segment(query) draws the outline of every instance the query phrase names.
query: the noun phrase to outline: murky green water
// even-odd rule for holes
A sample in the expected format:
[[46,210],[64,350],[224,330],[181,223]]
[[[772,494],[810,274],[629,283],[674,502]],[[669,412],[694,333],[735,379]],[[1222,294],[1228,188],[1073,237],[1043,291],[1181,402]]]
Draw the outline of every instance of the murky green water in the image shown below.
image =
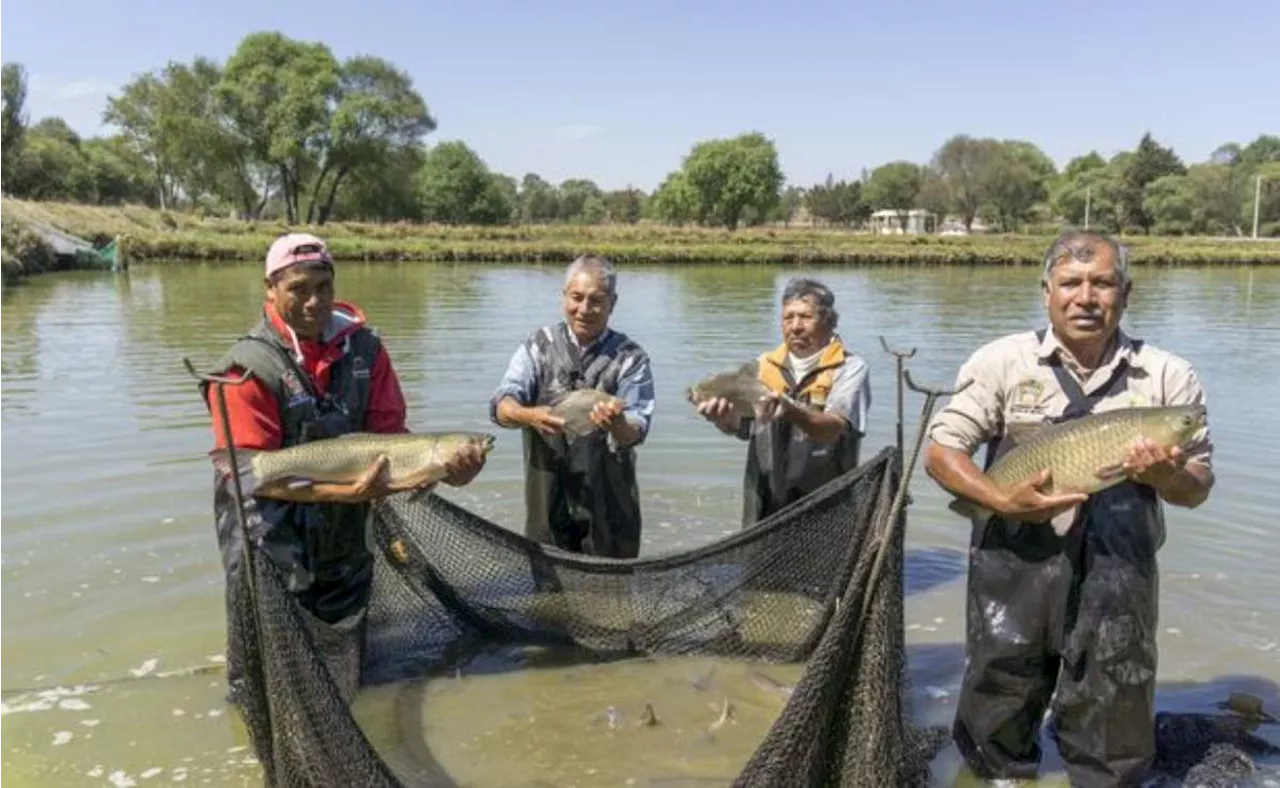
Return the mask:
[[[206,364],[254,320],[261,295],[256,267],[181,266],[140,268],[125,276],[81,274],[38,277],[5,295],[2,308],[3,600],[4,774],[24,785],[78,785],[164,782],[253,784],[260,780],[243,732],[224,702],[222,580],[212,528],[208,420],[180,357]],[[1163,553],[1159,700],[1165,708],[1208,710],[1231,689],[1253,692],[1280,708],[1280,530],[1274,513],[1280,508],[1280,418],[1269,399],[1280,370],[1280,270],[1140,271],[1126,327],[1194,363],[1208,391],[1219,481],[1211,501],[1196,511],[1169,509],[1169,538]],[[648,553],[691,547],[737,529],[743,448],[692,415],[679,393],[692,379],[776,345],[779,294],[788,269],[711,268],[624,270],[615,325],[639,340],[652,354],[659,399],[655,428],[639,459]],[[363,307],[386,340],[408,396],[411,428],[488,428],[485,403],[515,345],[535,326],[556,317],[560,267],[430,266],[344,266],[339,277],[340,296]],[[893,367],[876,338],[919,349],[910,366],[917,380],[950,384],[958,365],[978,343],[1043,321],[1034,270],[863,270],[816,269],[837,294],[842,336],[871,364],[874,396],[868,454],[893,439]],[[927,478],[916,472],[909,526],[907,622],[915,713],[926,723],[949,721],[962,664],[963,554],[968,531]],[[517,527],[521,517],[519,436],[504,431],[485,472],[471,487],[446,494],[494,520]],[[472,703],[476,716],[459,724],[457,735],[496,727],[503,710]],[[908,438],[914,434],[921,398],[908,394]],[[160,674],[202,666],[216,671],[168,678]],[[939,764],[945,781],[956,766],[950,753]],[[1061,765],[1050,755],[1044,765],[1050,776]]]

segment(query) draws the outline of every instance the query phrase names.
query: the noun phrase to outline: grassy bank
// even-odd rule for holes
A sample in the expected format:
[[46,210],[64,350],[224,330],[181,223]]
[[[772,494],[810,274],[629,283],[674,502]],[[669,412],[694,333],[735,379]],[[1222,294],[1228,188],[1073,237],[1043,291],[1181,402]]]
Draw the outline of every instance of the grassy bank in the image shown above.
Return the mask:
[[[334,222],[310,230],[325,238],[339,258],[372,261],[499,261],[566,262],[585,252],[599,253],[621,263],[722,263],[731,264],[806,263],[964,265],[1010,265],[1037,264],[1052,239],[1048,236],[1008,235],[944,237],[936,236],[878,236],[804,227],[743,229],[733,233],[714,229],[652,225],[461,227],[404,223],[385,224]],[[120,237],[131,263],[178,260],[258,260],[274,237],[291,228],[278,221],[239,221],[127,206],[112,207],[4,200],[2,210],[31,216],[90,240]],[[1280,243],[1221,239],[1125,237],[1136,265],[1280,264]]]
[[3,286],[7,287],[24,276],[57,268],[57,261],[52,249],[39,238],[30,232],[8,212],[6,208],[0,215],[0,264]]

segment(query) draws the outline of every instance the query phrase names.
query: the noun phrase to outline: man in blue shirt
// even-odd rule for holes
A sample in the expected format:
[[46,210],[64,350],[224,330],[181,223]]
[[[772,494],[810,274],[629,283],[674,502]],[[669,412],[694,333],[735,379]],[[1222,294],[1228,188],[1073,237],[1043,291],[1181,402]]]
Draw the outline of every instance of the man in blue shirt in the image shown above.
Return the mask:
[[[617,301],[616,272],[606,259],[583,255],[568,266],[562,297],[563,321],[537,329],[517,348],[490,403],[490,417],[496,425],[523,430],[525,469],[526,537],[570,551],[616,558],[634,558],[640,553],[641,517],[634,456],[635,448],[647,438],[655,405],[654,385],[648,356],[640,346],[607,324]],[[551,412],[551,403],[577,389],[597,389],[616,396],[622,403],[598,403],[589,417],[600,429],[587,436],[571,439],[564,433],[564,421]]]

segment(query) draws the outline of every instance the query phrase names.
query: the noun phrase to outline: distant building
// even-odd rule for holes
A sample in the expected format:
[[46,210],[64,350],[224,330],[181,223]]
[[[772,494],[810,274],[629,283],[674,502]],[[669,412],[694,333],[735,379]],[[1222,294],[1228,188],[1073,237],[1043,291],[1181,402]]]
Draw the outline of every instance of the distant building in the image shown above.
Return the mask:
[[879,234],[925,234],[935,232],[937,228],[937,216],[932,212],[921,209],[912,209],[905,212],[907,218],[904,232],[902,217],[902,212],[894,209],[883,209],[874,212],[870,217],[869,226],[872,233]]

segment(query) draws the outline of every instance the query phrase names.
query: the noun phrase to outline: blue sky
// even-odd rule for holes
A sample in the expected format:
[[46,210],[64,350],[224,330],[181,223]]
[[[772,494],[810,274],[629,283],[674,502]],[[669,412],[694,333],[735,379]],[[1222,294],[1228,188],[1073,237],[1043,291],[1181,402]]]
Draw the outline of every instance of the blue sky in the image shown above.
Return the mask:
[[1106,155],[1131,147],[1147,129],[1189,161],[1203,160],[1222,142],[1280,132],[1280,45],[1280,0],[1117,0],[1113,3],[1034,0],[999,2],[811,3],[751,2],[410,2],[311,0],[132,0],[6,0],[0,34],[4,60],[24,63],[32,77],[28,108],[33,118],[58,114],[83,133],[99,132],[105,98],[136,74],[200,54],[224,61],[245,34],[265,29],[328,43],[340,58],[364,53],[385,57],[410,72],[440,125],[428,142],[462,138],[496,170],[517,176],[532,170],[554,181],[587,176],[606,188],[654,188],[699,139],[758,130],[775,140],[789,182],[805,185],[832,173],[841,178],[898,158],[925,161],[947,137],[957,132],[1032,140],[1060,165],[1093,148]]

